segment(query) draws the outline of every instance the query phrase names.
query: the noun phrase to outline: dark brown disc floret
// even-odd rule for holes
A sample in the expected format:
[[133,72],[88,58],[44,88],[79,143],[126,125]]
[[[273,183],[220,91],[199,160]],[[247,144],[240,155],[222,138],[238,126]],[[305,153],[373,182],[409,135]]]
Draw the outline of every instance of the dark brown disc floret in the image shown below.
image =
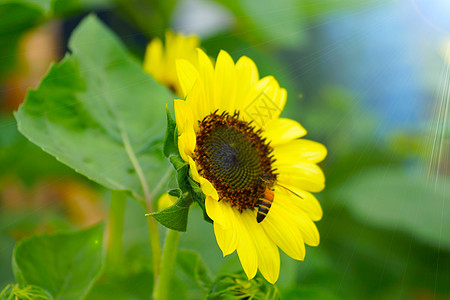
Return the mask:
[[199,124],[199,131],[197,135],[197,143],[195,153],[195,160],[200,169],[200,174],[211,182],[218,192],[220,200],[226,201],[241,211],[257,206],[259,199],[268,186],[268,181],[263,178],[272,178],[271,185],[275,182],[276,176],[272,167],[274,160],[271,146],[261,135],[261,129],[256,130],[250,123],[238,119],[240,114],[236,112],[232,115],[225,112],[221,114],[213,113],[205,117]]

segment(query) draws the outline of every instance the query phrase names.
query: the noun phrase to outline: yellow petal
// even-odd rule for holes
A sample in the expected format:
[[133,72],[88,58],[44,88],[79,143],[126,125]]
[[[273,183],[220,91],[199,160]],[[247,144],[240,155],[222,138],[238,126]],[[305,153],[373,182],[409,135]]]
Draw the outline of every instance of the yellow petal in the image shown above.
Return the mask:
[[264,128],[274,119],[278,118],[281,112],[281,109],[277,99],[279,98],[280,88],[278,82],[271,76],[267,76],[258,81],[256,85],[253,86],[244,102],[246,106],[243,109],[243,118],[246,122],[252,120],[257,127]]
[[[250,91],[254,88],[259,79],[258,71],[256,65],[249,57],[243,56],[238,61],[235,68],[236,72],[236,94],[239,99],[235,104],[236,109],[242,112],[241,119],[246,120],[245,115],[245,111],[250,111],[251,109],[249,106],[252,100],[249,96]],[[247,120],[251,120],[248,117]]]
[[185,97],[187,102],[189,103],[192,109],[194,121],[194,126],[195,130],[198,130],[198,121],[202,120],[206,116],[217,109],[212,100],[205,96],[205,88],[203,80],[200,75],[196,68],[189,62],[185,60],[177,60],[177,72],[179,77],[179,81]]
[[174,90],[178,95],[183,96],[176,69],[176,60],[181,59],[187,60],[195,66],[197,63],[197,54],[195,50],[200,42],[198,38],[193,36],[187,37],[180,34],[176,34],[169,30],[166,33],[165,46],[163,46],[162,41],[156,38],[152,41],[147,48],[146,55],[144,61],[144,70],[149,73],[159,82]]
[[194,127],[197,133],[198,131],[198,121],[203,120],[205,116],[209,115],[212,112],[216,110],[211,101],[205,97],[202,81],[198,80],[190,92],[186,97],[186,101],[191,105],[193,113],[194,119]]
[[211,182],[206,179],[202,177],[200,177],[200,183],[202,191],[205,195],[210,197],[217,201],[218,201],[219,197],[217,191],[214,187]]
[[155,37],[147,46],[144,60],[143,67],[145,72],[152,75],[157,81],[161,81],[161,76],[162,72],[157,72],[162,69],[162,64],[163,48],[161,40]]
[[283,118],[277,118],[266,125],[263,135],[270,141],[272,146],[282,144],[306,135],[307,131],[296,121],[291,119]]
[[196,144],[196,136],[193,128],[191,127],[186,127],[184,132],[178,137],[178,147],[180,154],[185,161],[188,162],[189,160],[189,156],[193,155]]
[[[191,156],[188,156],[187,160],[190,166],[190,169],[191,175],[194,180],[200,184],[202,191],[205,195],[208,199],[208,197],[212,199],[216,202],[218,202],[219,197],[217,191],[211,183],[206,179],[199,175],[198,170],[196,164],[192,158]],[[213,215],[211,215],[207,214],[211,217],[210,218],[214,220]],[[221,213],[216,219],[220,218],[223,213]]]
[[[206,179],[199,175],[196,164],[195,163],[193,159],[189,156],[187,160],[190,166],[191,175],[194,180],[200,184],[202,191],[205,195],[205,196],[209,197],[215,201],[216,202],[218,202],[219,197],[217,191],[211,183]],[[207,214],[209,215],[211,219],[215,220],[213,215],[211,215]],[[223,213],[222,213],[216,218],[220,218]],[[216,207],[211,206],[211,209],[214,209]]]
[[278,249],[274,242],[269,238],[261,226],[257,223],[256,218],[256,211],[246,210],[241,215],[244,224],[250,234],[257,253],[258,259],[258,267],[261,273],[265,279],[269,282],[273,284],[278,280],[280,269],[280,259]]
[[297,221],[297,225],[301,227],[302,229],[304,240],[307,245],[312,246],[318,246],[320,242],[320,236],[316,226],[306,214],[300,214],[296,220]]
[[188,102],[187,102],[183,100],[174,100],[174,107],[176,120],[177,128],[179,134],[183,134],[186,130],[186,128],[192,128],[193,126],[193,115],[191,107]]
[[314,163],[317,163],[321,161],[326,157],[327,151],[324,145],[310,140],[302,139],[297,139],[284,144],[279,145],[274,148],[273,153],[276,159],[277,164],[283,165],[284,164],[290,164],[296,161],[302,161]]
[[237,244],[236,232],[232,229],[224,229],[218,222],[214,222],[214,231],[216,239],[217,242],[222,252],[224,257],[234,252],[236,248]]
[[[239,240],[238,235],[239,232],[236,229],[234,225],[234,220],[235,214],[226,214],[226,217],[230,226],[226,227],[223,226],[217,222],[214,222],[214,230],[217,242],[223,253],[223,256],[229,255],[235,251]],[[228,208],[232,209],[229,205]],[[226,207],[221,207],[224,208]]]
[[307,191],[318,192],[322,190],[325,186],[325,178],[323,173],[321,169],[316,165],[311,163],[301,162],[296,162],[290,165],[277,165],[275,161],[274,165],[278,170],[279,174],[277,178],[278,182],[283,185],[288,185],[296,187]]
[[200,183],[200,175],[199,175],[197,167],[192,157],[188,157],[188,162],[190,166],[191,175],[194,180],[198,183]]
[[226,221],[223,225],[224,228],[228,228],[231,226],[233,226],[234,230],[236,230],[236,226],[235,225],[236,221],[235,219],[237,214],[235,212],[236,209],[232,207],[225,201],[219,201],[222,206],[222,211],[225,217]]
[[304,260],[305,252],[305,247],[302,233],[291,218],[289,218],[284,214],[284,210],[280,207],[277,194],[275,194],[275,198],[273,203],[266,218],[260,223],[267,235],[288,255],[294,259],[299,260]]
[[[179,59],[184,59],[183,55],[179,55],[181,51],[187,51],[187,49],[182,48],[182,42],[184,38],[180,35],[176,34],[172,31],[167,29],[166,34],[166,38],[165,42],[166,48],[165,46],[166,52],[166,67],[169,72],[176,69],[176,60]],[[193,51],[192,47],[189,51]]]
[[210,100],[213,99],[213,88],[214,72],[214,68],[212,64],[211,60],[201,49],[197,49],[198,59],[198,64],[200,75],[201,75],[205,91],[205,98]]
[[[235,211],[236,219],[236,228],[239,233],[239,239],[237,247],[237,252],[242,266],[249,280],[253,278],[256,275],[258,263],[258,258],[255,246],[251,236],[253,233],[248,231],[247,227],[242,217],[238,211]],[[256,215],[255,218],[256,221]]]
[[301,232],[305,243],[311,246],[316,246],[320,243],[320,238],[319,233],[316,226],[307,214],[300,210],[296,210],[290,205],[283,201],[278,201],[277,205],[282,212],[283,216],[287,219],[288,218],[292,220],[295,225]]
[[301,210],[307,213],[310,218],[314,221],[318,221],[322,218],[323,212],[320,204],[313,194],[289,185],[283,186],[284,187],[278,186],[274,187],[278,197],[279,197],[290,206],[296,207]]
[[189,62],[185,60],[181,59],[177,60],[176,61],[176,68],[179,81],[183,93],[183,97],[186,97],[191,91],[194,85],[197,81],[199,78],[199,74],[196,68]]
[[233,113],[235,109],[236,87],[236,79],[235,68],[233,60],[228,53],[222,50],[218,55],[215,67],[214,76],[214,103],[215,107],[221,111],[226,111],[230,113]]
[[[191,36],[184,38],[184,49],[197,49],[198,45],[200,45],[200,39],[196,36]],[[191,54],[191,52],[185,52],[185,55]],[[196,53],[194,52],[193,58],[196,57]],[[194,61],[194,59],[191,60]]]
[[245,56],[242,56],[238,61],[236,64],[236,73],[238,77],[238,83],[239,87],[245,89],[245,88],[249,89],[250,87],[258,82],[259,78],[259,76],[257,68],[254,62],[249,58]]
[[261,87],[260,91],[264,96],[264,97],[270,101],[274,108],[271,111],[271,113],[268,113],[268,118],[265,123],[267,124],[272,120],[276,119],[281,113],[284,107],[286,99],[286,89],[281,89],[276,79],[272,76],[268,76],[261,79],[257,86],[257,90]]
[[279,92],[277,100],[276,100],[279,106],[281,112],[282,110],[283,112],[287,99],[287,90],[283,88],[280,88],[280,92]]
[[[165,33],[165,38],[166,44],[170,45],[174,45],[176,42],[177,35],[170,29],[167,29]],[[171,47],[169,48],[173,48],[175,47]]]
[[229,228],[229,224],[227,220],[226,221],[226,216],[223,212],[222,205],[223,204],[219,201],[209,196],[206,196],[205,201],[205,205],[206,211],[208,215],[212,220],[220,225],[224,228],[227,229]]

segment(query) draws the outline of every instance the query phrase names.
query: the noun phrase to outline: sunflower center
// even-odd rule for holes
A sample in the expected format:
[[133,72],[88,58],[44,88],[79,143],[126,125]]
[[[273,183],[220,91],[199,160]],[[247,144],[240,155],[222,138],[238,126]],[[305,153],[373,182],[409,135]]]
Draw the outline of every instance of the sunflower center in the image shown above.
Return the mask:
[[218,192],[220,199],[228,202],[233,206],[237,207],[241,212],[246,209],[255,207],[264,191],[272,185],[265,178],[277,179],[272,168],[273,158],[270,154],[273,150],[261,135],[261,129],[257,130],[249,123],[238,119],[239,113],[232,115],[225,113],[220,114],[212,113],[204,118],[199,125],[199,131],[197,135],[197,146],[195,152],[195,159],[200,168],[201,175],[212,183]]

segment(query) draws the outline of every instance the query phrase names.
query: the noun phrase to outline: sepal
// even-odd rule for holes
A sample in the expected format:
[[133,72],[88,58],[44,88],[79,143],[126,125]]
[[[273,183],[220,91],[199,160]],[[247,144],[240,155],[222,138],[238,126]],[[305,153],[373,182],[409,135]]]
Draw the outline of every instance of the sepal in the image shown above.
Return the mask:
[[191,177],[189,173],[189,164],[181,158],[178,148],[178,136],[176,123],[171,114],[169,109],[166,106],[167,124],[163,147],[163,152],[173,166],[176,171],[177,188],[170,189],[168,193],[172,196],[178,197],[178,200],[171,206],[163,210],[148,214],[146,215],[153,217],[164,226],[171,229],[181,231],[186,231],[187,227],[188,215],[190,205],[195,201],[202,208],[204,219],[212,224],[212,220],[207,215],[205,207],[205,197],[199,186]]

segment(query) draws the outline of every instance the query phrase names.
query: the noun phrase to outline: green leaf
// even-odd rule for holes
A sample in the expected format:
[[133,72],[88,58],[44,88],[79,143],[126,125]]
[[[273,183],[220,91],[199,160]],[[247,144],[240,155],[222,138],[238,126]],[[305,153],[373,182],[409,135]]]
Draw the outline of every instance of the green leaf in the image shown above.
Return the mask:
[[173,230],[185,232],[187,228],[187,224],[188,218],[189,208],[192,203],[192,198],[188,195],[182,195],[173,205],[163,210],[152,213],[147,214],[146,216],[152,216],[160,223],[164,226]]
[[73,233],[57,234],[47,234],[35,236],[20,242],[16,245],[13,256],[13,264],[15,276],[20,285],[36,285],[46,290],[55,299],[81,299],[87,292],[101,270],[102,262],[102,248],[103,226],[96,226],[89,229]]
[[187,250],[179,250],[177,253],[177,264],[189,278],[190,278],[203,290],[207,291],[211,288],[212,282],[212,278],[210,272],[205,264],[202,260],[200,256],[195,252]]
[[110,189],[117,190],[130,190],[138,199],[143,199],[151,188],[150,183],[156,183],[162,176],[168,166],[161,150],[164,122],[164,105],[174,98],[167,89],[159,85],[149,76],[142,71],[142,66],[131,57],[117,37],[94,16],[86,17],[72,35],[69,45],[73,55],[67,55],[62,62],[53,66],[41,83],[37,90],[30,91],[24,103],[16,114],[19,130],[30,140],[78,172]]
[[[60,163],[56,159],[28,140],[17,130],[17,123],[12,114],[10,115],[0,115],[0,164],[3,170],[8,170],[9,174],[19,178],[24,183],[30,186],[44,177],[48,176],[74,178],[83,182],[87,181],[68,167]],[[17,217],[20,215],[20,219],[28,219],[33,219],[33,216],[39,215],[41,219],[47,217],[43,214],[30,207],[26,218],[24,217],[21,211],[14,214],[5,210],[0,211],[0,231],[5,228],[1,227],[4,226],[10,228],[16,226]],[[16,218],[16,221],[12,222],[11,218]]]
[[343,204],[347,206],[356,218],[378,227],[390,229],[400,229],[414,236],[420,240],[427,242],[435,246],[450,249],[450,235],[444,233],[446,229],[450,228],[450,211],[443,205],[450,200],[449,186],[450,182],[448,178],[443,178],[437,182],[415,175],[411,175],[400,169],[375,169],[364,172],[350,179],[338,193]]

